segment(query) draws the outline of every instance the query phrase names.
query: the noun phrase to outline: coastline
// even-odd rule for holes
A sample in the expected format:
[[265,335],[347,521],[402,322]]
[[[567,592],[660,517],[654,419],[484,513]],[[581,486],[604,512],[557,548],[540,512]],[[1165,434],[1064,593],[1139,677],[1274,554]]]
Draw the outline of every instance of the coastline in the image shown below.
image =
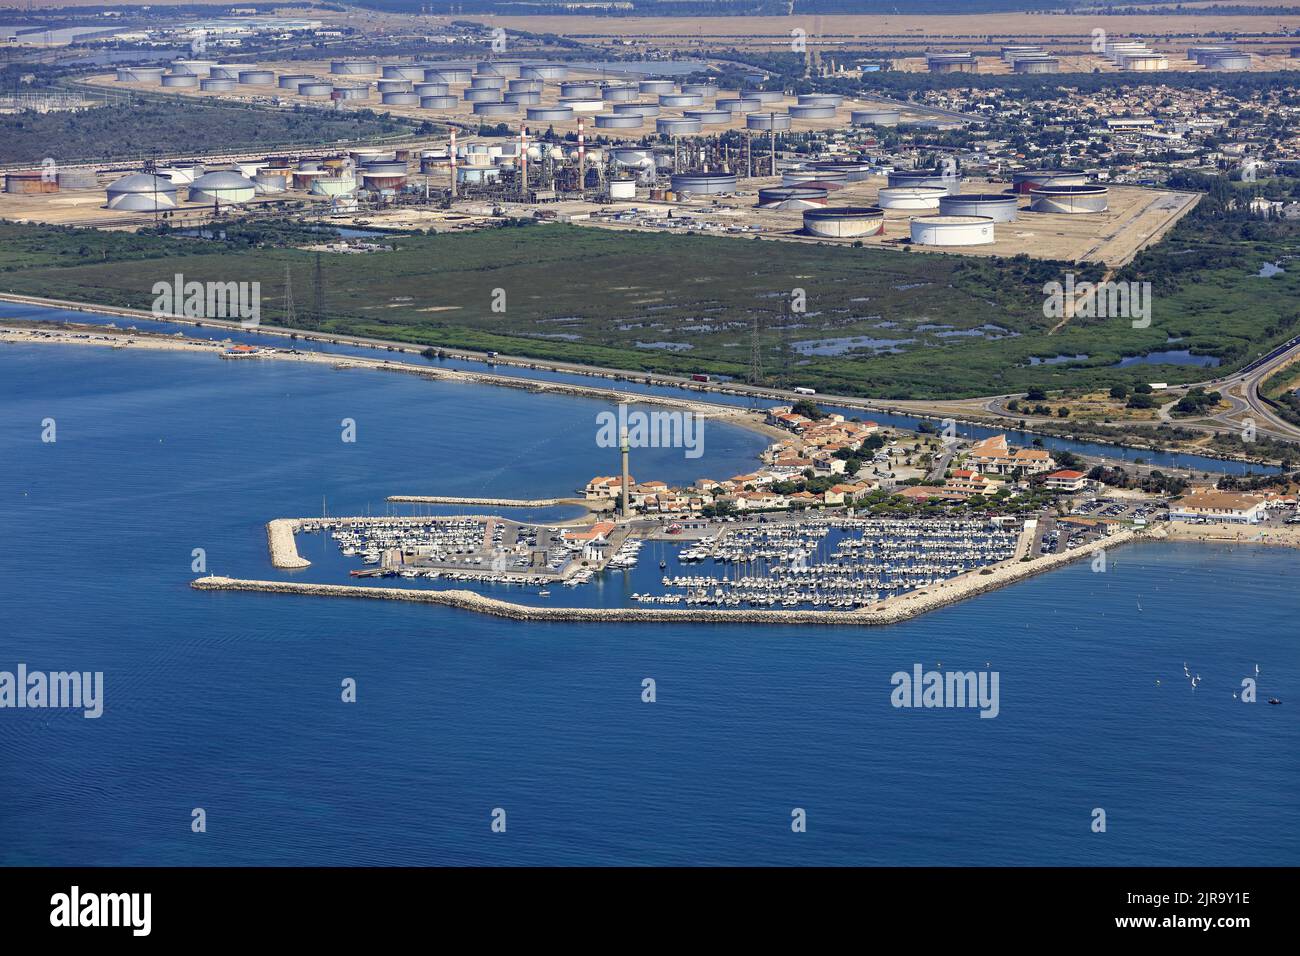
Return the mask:
[[[1022,427],[1019,420],[988,413],[987,417],[970,417],[973,409],[932,408],[927,411],[883,400],[827,394],[814,396],[817,402],[873,413],[905,416],[935,422],[950,420],[963,425],[1003,429],[1095,445],[1177,455],[1194,455],[1221,461],[1273,467],[1279,463],[1224,454],[1208,449],[1173,449],[1154,447],[1149,442],[1127,443],[1086,436],[1071,438],[1052,431],[1034,429],[1032,420]],[[550,360],[532,359],[433,346],[452,359],[621,381],[638,380],[648,384],[697,392],[747,397],[786,404],[800,398],[792,393],[738,383],[698,382],[677,376],[638,372]],[[248,332],[236,321],[194,318],[172,315],[160,317],[147,310],[0,292],[0,302],[116,316],[124,318],[224,329],[234,332]],[[337,333],[327,334],[260,323],[255,333],[298,341],[383,349],[396,354],[420,354],[424,348],[413,343]],[[744,425],[765,434],[786,437],[786,433],[761,423]],[[543,386],[550,383],[507,376],[492,376],[488,373],[464,373],[489,375],[491,379],[504,378],[518,387],[520,380]],[[709,408],[744,412],[742,408],[700,400],[698,404]],[[693,401],[659,396],[663,401],[656,404],[692,406]],[[945,406],[970,400],[933,401],[932,406]],[[640,401],[653,404],[649,395]],[[489,380],[484,384],[508,384]]]

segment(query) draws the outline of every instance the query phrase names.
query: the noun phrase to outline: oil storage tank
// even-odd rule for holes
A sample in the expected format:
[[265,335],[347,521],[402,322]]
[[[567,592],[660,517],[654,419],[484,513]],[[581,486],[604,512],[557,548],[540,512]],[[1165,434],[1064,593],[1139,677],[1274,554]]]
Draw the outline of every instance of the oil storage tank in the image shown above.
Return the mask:
[[423,80],[433,82],[444,82],[450,84],[468,84],[472,82],[473,75],[469,69],[453,66],[444,66],[434,65],[425,68]]
[[199,79],[198,75],[191,73],[182,73],[180,74],[165,74],[161,76],[161,86],[168,88],[184,88],[197,89],[199,85]]
[[707,195],[733,193],[737,190],[737,177],[735,173],[716,171],[698,171],[673,174],[671,178],[671,187],[673,191],[680,194]]
[[526,108],[526,118],[531,121],[542,122],[567,122],[573,120],[576,115],[570,106],[538,106]]
[[394,65],[385,65],[382,69],[382,78],[387,79],[405,80],[413,82],[425,80],[426,67],[422,65],[410,64],[398,64]]
[[305,74],[283,74],[278,79],[277,84],[279,88],[295,91],[301,83],[310,81],[316,78],[314,76]]
[[989,244],[994,241],[994,222],[987,217],[934,215],[913,218],[910,223],[910,235],[912,242],[922,245],[935,246],[969,246]]
[[1026,170],[1017,170],[1012,172],[1012,182],[1013,190],[1018,193],[1027,193],[1036,188],[1044,186],[1081,186],[1087,184],[1087,175],[1083,170],[1070,168],[1041,168]]
[[566,79],[568,75],[568,67],[560,64],[528,64],[521,67],[520,72],[520,78],[535,79],[545,81],[558,81]]
[[1105,212],[1108,208],[1108,187],[1100,185],[1071,185],[1057,186],[1053,185],[1033,188],[1030,192],[1030,209],[1035,212],[1074,214],[1084,214]]
[[241,70],[238,76],[238,81],[241,85],[260,86],[271,86],[275,84],[275,75],[272,71],[263,69]]
[[330,72],[334,75],[349,76],[366,76],[373,75],[379,72],[378,61],[366,59],[357,59],[355,60],[337,60],[331,62]]
[[316,98],[329,97],[333,91],[333,86],[331,83],[318,80],[311,80],[299,84],[297,88],[297,92],[300,96]]
[[798,186],[762,188],[758,191],[757,208],[783,210],[800,210],[824,206],[828,199],[828,190],[823,187]]
[[595,118],[595,127],[613,129],[633,129],[643,127],[645,117],[640,114],[632,113],[624,113],[622,114],[598,114]]
[[638,89],[641,94],[663,95],[673,93],[676,88],[674,83],[670,80],[654,79],[643,80],[638,83]]
[[24,195],[53,193],[59,191],[59,185],[57,175],[52,175],[44,170],[14,171],[5,175],[5,193],[20,194]]
[[945,187],[923,186],[882,187],[878,192],[877,204],[884,209],[919,210],[935,210],[940,208],[941,199],[949,194]]
[[113,182],[107,189],[107,208],[128,211],[154,211],[172,209],[177,206],[177,186],[167,179],[159,176],[140,173],[126,176]]
[[860,110],[852,110],[850,114],[851,125],[865,125],[887,127],[897,126],[900,120],[900,111],[895,109],[864,109]]
[[656,121],[656,132],[662,135],[672,136],[697,134],[701,132],[702,125],[699,120],[687,118],[661,118]]
[[754,90],[747,90],[740,93],[740,98],[754,100],[762,104],[770,106],[783,103],[785,99],[785,94],[780,91]]
[[240,204],[245,203],[254,198],[256,191],[255,184],[250,180],[232,171],[215,171],[204,175],[194,180],[189,186],[188,199],[192,202],[208,204],[219,203],[223,205]]
[[660,106],[656,103],[616,103],[612,104],[612,111],[617,114],[631,114],[646,117],[657,117],[660,113]]
[[119,67],[116,71],[116,81],[121,82],[150,83],[158,83],[165,71],[162,67],[145,67],[133,66],[131,67]]
[[969,193],[943,196],[939,201],[939,214],[946,216],[969,216],[986,217],[995,222],[1015,222],[1018,214],[1018,196],[1013,193]]
[[746,128],[754,130],[787,131],[791,129],[791,115],[787,112],[779,112],[762,111],[746,114]]
[[827,238],[846,239],[878,235],[884,232],[885,218],[884,211],[878,207],[828,207],[804,210],[803,215],[804,232],[810,235]]
[[951,194],[960,190],[961,178],[957,170],[931,169],[922,170],[894,170],[887,173],[888,187],[941,187]]
[[836,114],[835,106],[823,105],[795,105],[789,107],[789,115],[794,119],[827,119],[834,118]]

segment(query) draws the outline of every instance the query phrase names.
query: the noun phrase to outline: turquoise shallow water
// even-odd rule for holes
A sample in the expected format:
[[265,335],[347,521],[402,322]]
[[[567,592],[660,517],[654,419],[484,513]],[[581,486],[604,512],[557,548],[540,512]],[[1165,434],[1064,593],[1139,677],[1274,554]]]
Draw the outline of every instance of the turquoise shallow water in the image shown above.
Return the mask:
[[[0,710],[0,863],[253,864],[403,863],[1300,864],[1296,593],[1300,554],[1271,548],[1152,544],[1117,550],[1105,575],[1076,565],[885,630],[521,624],[423,606],[191,591],[191,549],[203,547],[215,572],[269,577],[263,522],[287,514],[380,511],[387,493],[559,495],[616,465],[593,441],[597,405],[582,400],[279,363],[21,345],[0,350],[0,668],[103,670],[106,702],[99,721],[68,712]],[[889,704],[892,673],[942,661],[945,668],[998,670],[1001,714],[989,721],[968,710],[896,710]],[[746,468],[763,440],[740,430],[710,428],[700,462],[666,449],[642,451],[633,471],[674,481]],[[1230,694],[1259,663],[1262,695],[1283,698],[1283,706],[1241,705]],[[791,808],[807,809],[808,833],[790,832]],[[338,441],[342,418],[357,420],[358,443]],[[343,678],[358,681],[358,703],[339,702]],[[507,809],[507,833],[489,831],[492,808]],[[1089,832],[1092,808],[1107,810],[1107,833]],[[192,808],[207,810],[208,832],[190,833]],[[45,417],[57,420],[58,442],[39,442]],[[640,702],[644,677],[657,681],[657,703]],[[1184,660],[1203,680],[1194,692],[1181,677]]]

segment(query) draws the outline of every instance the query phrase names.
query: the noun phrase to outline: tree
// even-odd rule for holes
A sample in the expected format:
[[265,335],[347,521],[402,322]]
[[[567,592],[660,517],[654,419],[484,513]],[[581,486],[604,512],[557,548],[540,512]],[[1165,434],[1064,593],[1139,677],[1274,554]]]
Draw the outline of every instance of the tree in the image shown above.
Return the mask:
[[1126,399],[1129,393],[1126,385],[1118,384],[1111,387],[1109,393],[1110,398],[1120,400]]

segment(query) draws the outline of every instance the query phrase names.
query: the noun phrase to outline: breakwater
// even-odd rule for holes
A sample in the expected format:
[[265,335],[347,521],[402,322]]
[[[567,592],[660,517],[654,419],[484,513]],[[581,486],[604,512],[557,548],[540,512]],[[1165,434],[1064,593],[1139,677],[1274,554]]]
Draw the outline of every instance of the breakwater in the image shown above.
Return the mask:
[[562,498],[520,499],[446,496],[390,495],[386,500],[390,502],[442,505],[464,505],[509,508],[538,508],[562,505],[574,505],[591,508],[596,502],[580,498]]
[[1140,537],[1144,531],[1123,531],[1071,551],[1027,561],[1012,561],[965,574],[929,588],[895,597],[872,606],[851,611],[809,610],[711,609],[538,607],[505,601],[464,590],[441,590],[269,581],[210,576],[194,580],[190,586],[197,590],[250,591],[293,595],[399,601],[430,604],[523,621],[555,621],[601,623],[716,623],[881,626],[902,622],[918,615],[988,592],[1084,558],[1100,550],[1114,548]]

